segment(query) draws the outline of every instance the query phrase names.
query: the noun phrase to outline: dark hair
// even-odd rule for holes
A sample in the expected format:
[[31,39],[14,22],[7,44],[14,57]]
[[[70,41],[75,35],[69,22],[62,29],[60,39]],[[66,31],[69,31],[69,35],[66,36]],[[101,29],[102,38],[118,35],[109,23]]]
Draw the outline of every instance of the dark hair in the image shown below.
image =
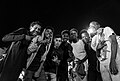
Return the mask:
[[58,34],[59,35],[55,35],[54,38],[54,39],[57,38],[62,38],[62,36]]
[[94,21],[93,21],[89,23],[89,25],[92,24],[96,26],[95,29],[97,29],[101,26],[100,25],[98,22]]
[[83,33],[87,33],[88,35],[87,29],[82,29],[79,34],[79,37],[82,38],[81,35]]
[[54,32],[54,28],[50,26],[46,26],[46,29],[51,29],[52,31],[53,32]]
[[43,25],[38,21],[34,21],[29,25],[32,26],[33,26],[37,24],[41,26]]
[[70,28],[70,33],[72,31],[76,31],[78,34],[78,30],[76,28],[72,28],[71,30]]
[[61,32],[61,36],[62,35],[66,33],[69,35],[70,35],[70,34],[69,30],[64,30]]

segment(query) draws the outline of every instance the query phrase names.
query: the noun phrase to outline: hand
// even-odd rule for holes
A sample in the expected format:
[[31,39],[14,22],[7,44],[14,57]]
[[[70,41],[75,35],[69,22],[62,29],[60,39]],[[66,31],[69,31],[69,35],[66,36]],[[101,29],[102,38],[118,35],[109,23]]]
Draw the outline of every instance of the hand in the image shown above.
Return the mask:
[[46,39],[45,42],[46,43],[50,43],[50,39]]
[[118,72],[117,65],[115,60],[111,60],[109,67],[110,69],[111,74],[116,75]]
[[46,39],[41,41],[38,43],[41,44],[49,43],[49,39]]
[[53,59],[51,59],[55,62],[57,62],[58,58],[57,56],[53,56]]
[[107,44],[103,43],[105,44],[99,43],[98,44],[97,49],[101,49],[105,46],[107,46]]
[[25,39],[29,41],[32,40],[33,36],[25,35]]

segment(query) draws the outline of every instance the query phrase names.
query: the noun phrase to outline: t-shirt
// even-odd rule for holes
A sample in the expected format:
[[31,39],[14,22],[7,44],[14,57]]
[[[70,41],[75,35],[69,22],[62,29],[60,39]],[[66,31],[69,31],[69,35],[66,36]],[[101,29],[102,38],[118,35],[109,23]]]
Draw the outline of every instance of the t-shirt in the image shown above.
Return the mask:
[[86,56],[86,53],[84,48],[84,44],[82,40],[77,41],[79,42],[73,43],[72,41],[71,45],[73,48],[73,53],[76,59],[77,58],[81,60]]

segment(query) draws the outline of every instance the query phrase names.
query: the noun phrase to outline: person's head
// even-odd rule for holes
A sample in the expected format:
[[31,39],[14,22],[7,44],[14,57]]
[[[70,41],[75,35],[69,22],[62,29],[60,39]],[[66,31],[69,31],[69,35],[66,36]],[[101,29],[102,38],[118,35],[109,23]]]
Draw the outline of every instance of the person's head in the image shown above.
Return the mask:
[[54,45],[55,47],[59,47],[60,46],[62,42],[62,38],[61,35],[56,35],[54,38]]
[[88,30],[89,35],[92,37],[96,34],[98,29],[100,28],[100,24],[98,22],[94,21],[93,21],[91,22],[90,22]]
[[45,32],[45,37],[49,38],[53,36],[54,29],[52,27],[48,26],[47,25]]
[[64,30],[61,32],[62,40],[64,41],[68,41],[69,40],[69,36],[70,34],[69,30]]
[[70,38],[73,39],[77,39],[78,37],[78,30],[74,28],[73,27],[70,31]]
[[103,32],[103,28],[99,28],[97,31],[97,34],[101,35]]
[[41,24],[39,21],[34,21],[36,22],[32,22],[30,25],[30,33],[34,36],[35,36],[41,33],[41,27],[42,29]]
[[80,31],[80,36],[82,40],[86,43],[87,43],[91,40],[90,39],[89,35],[86,29],[84,29]]

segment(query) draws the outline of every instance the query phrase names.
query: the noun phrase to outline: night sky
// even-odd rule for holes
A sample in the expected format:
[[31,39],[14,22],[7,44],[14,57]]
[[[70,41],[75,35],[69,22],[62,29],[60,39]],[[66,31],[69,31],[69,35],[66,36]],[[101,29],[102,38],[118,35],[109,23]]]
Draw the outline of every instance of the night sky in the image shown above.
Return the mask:
[[[54,27],[55,31],[55,34],[59,34],[63,29],[70,29],[74,27],[75,28],[79,30],[79,31],[84,28],[87,28],[89,23],[92,21],[98,21],[103,27],[106,26],[110,26],[119,36],[120,34],[120,1],[114,0],[2,0],[0,4],[0,21],[1,19],[0,26],[0,38],[1,38],[6,34],[11,32],[21,27],[29,28],[29,24],[33,21],[39,21],[45,26],[50,26]],[[3,45],[0,39],[0,46],[2,46]]]

